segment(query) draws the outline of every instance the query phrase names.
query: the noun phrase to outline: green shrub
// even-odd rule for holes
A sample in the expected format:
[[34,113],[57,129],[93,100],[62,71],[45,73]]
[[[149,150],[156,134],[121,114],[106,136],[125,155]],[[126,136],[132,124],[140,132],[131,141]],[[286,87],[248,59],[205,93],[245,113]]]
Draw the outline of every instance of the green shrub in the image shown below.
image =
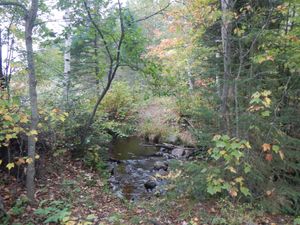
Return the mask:
[[[205,162],[188,162],[182,163],[175,160],[170,163],[171,170],[175,172],[173,177],[171,174],[170,185],[171,188],[168,194],[171,197],[189,197],[198,200],[202,200],[208,197],[207,191],[206,174],[199,172],[205,169],[209,165]],[[179,176],[175,175],[179,173]]]
[[245,196],[251,196],[250,191],[245,183],[245,176],[251,171],[251,167],[245,159],[245,154],[251,147],[248,141],[242,140],[235,138],[231,138],[226,135],[215,135],[213,139],[214,147],[208,151],[214,163],[213,169],[204,169],[204,173],[208,172],[207,183],[207,192],[212,195],[226,191],[233,197],[237,197],[239,194],[243,194]]

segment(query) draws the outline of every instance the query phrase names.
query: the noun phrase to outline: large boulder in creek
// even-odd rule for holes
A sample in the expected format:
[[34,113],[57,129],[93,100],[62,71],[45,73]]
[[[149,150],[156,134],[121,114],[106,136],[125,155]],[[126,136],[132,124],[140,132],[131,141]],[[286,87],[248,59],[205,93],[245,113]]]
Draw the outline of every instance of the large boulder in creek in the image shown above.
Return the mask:
[[152,191],[157,185],[156,181],[152,179],[150,179],[144,184],[144,188],[145,187],[147,191]]
[[172,150],[171,154],[176,157],[179,158],[185,155],[185,150],[182,148],[176,148]]
[[166,171],[168,168],[168,164],[165,162],[160,161],[156,161],[154,164],[154,169],[157,170],[161,170],[161,169]]

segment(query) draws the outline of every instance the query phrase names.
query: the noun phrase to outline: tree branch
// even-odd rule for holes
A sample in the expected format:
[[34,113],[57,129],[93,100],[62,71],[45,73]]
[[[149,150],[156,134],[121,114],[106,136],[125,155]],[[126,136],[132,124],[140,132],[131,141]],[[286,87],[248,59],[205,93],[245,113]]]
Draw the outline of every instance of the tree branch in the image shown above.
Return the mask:
[[108,46],[107,41],[106,41],[103,33],[99,27],[98,26],[93,19],[91,15],[90,10],[85,0],[84,2],[83,2],[88,15],[88,17],[99,34],[103,42],[111,64],[113,63],[113,58]]
[[170,1],[165,7],[154,13],[143,18],[141,18],[137,20],[133,21],[136,22],[140,22],[148,19],[163,12],[165,10],[171,5]]
[[26,16],[28,13],[28,11],[26,7],[24,7],[26,6],[18,2],[4,1],[0,1],[0,6],[15,6],[21,8],[24,12]]
[[125,31],[123,18],[121,5],[120,0],[118,0],[119,17],[120,22],[121,34],[118,45],[117,52],[117,54],[116,61],[118,67],[120,63],[121,48],[125,35]]

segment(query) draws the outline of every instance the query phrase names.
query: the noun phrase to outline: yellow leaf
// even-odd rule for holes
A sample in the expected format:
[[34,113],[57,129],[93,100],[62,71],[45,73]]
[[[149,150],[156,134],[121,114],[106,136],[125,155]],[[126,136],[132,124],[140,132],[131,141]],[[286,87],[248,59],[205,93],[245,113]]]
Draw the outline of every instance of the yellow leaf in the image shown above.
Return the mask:
[[280,150],[279,153],[280,158],[283,160],[284,159],[284,155],[283,151]]
[[12,170],[10,169],[14,168],[15,164],[14,166],[14,163],[9,163],[5,166],[9,169],[7,170]]
[[216,141],[220,139],[221,137],[221,135],[215,135],[213,138],[214,141]]
[[265,107],[269,107],[271,103],[271,99],[267,97],[265,97],[263,103]]
[[269,151],[271,149],[271,145],[266,143],[265,142],[262,146],[264,152]]
[[14,127],[13,130],[14,133],[18,133],[23,130],[22,129],[21,127]]
[[0,159],[0,165],[1,165],[3,161]]
[[238,183],[240,183],[245,179],[243,177],[239,177],[234,180]]
[[8,140],[12,139],[14,137],[10,134],[6,134],[5,138]]
[[245,144],[245,146],[249,149],[251,149],[251,146],[248,140]]
[[226,151],[225,150],[221,150],[223,151],[220,151],[220,155],[225,155]]
[[31,158],[27,158],[26,161],[26,163],[31,164],[33,161],[33,159]]
[[35,159],[39,159],[40,157],[37,153],[35,156]]
[[20,122],[23,123],[27,123],[29,121],[26,115],[25,115],[21,117]]
[[67,225],[76,225],[77,223],[77,221],[68,221],[64,224]]
[[212,153],[212,149],[211,147],[208,151],[208,154],[211,154]]
[[39,133],[35,130],[30,130],[32,131],[29,131],[28,135],[30,136],[37,135]]
[[65,121],[65,117],[64,116],[60,116],[59,118],[63,123]]
[[4,120],[12,122],[13,120],[13,118],[9,115],[5,115],[3,116]]
[[265,90],[260,94],[265,97],[266,97],[270,95],[271,95],[271,91],[267,90]]
[[230,172],[235,173],[236,173],[238,172],[234,169],[236,168],[230,167],[228,168]]

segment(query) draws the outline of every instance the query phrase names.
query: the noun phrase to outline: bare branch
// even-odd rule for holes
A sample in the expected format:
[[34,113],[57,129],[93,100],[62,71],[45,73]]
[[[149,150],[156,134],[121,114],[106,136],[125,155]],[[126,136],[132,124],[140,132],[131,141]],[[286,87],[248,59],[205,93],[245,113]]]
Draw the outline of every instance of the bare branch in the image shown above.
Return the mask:
[[121,48],[125,35],[124,21],[123,20],[122,9],[121,5],[120,0],[118,0],[119,17],[120,22],[121,34],[118,45],[117,51],[117,55],[116,60],[117,66],[119,66],[120,60]]
[[112,55],[108,46],[108,44],[105,38],[103,33],[99,27],[93,19],[91,15],[90,10],[86,2],[86,1],[83,2],[88,15],[88,17],[99,34],[104,44],[105,48],[106,51],[110,60],[111,65],[113,63],[113,59]]
[[137,20],[133,21],[136,22],[140,22],[148,19],[163,12],[164,11],[171,5],[170,1],[165,7],[154,13],[143,18],[141,18]]

